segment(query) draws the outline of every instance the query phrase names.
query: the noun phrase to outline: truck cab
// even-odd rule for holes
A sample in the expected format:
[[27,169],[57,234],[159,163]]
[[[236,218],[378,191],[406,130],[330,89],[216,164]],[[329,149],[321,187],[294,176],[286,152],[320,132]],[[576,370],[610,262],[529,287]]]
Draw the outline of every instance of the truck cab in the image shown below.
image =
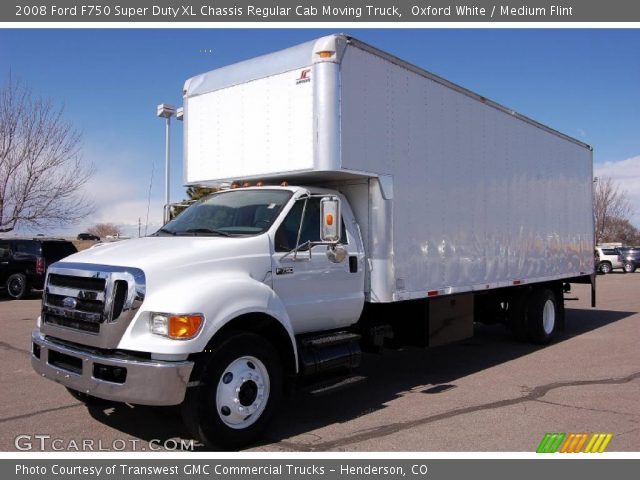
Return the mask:
[[[35,371],[68,387],[76,397],[88,401],[95,397],[136,404],[169,405],[184,403],[188,387],[197,387],[191,413],[199,424],[201,415],[219,418],[225,432],[245,432],[268,406],[271,392],[300,371],[296,336],[344,329],[358,322],[364,303],[364,250],[360,231],[347,201],[339,192],[321,188],[278,186],[224,189],[199,201],[149,237],[116,243],[77,253],[52,266],[47,277],[41,317],[32,335]],[[202,411],[202,382],[216,383],[216,411]],[[207,371],[221,353],[228,356],[226,368],[213,376]]]

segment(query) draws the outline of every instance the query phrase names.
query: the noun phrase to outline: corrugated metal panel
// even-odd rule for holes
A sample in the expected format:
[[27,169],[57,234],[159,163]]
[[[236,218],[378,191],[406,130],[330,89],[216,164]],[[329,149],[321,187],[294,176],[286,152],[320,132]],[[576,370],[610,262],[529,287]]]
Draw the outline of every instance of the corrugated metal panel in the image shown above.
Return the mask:
[[[593,238],[591,207],[591,152],[583,145],[556,134],[470,96],[382,57],[351,45],[347,47],[341,67],[341,121],[342,167],[351,170],[393,175],[395,185],[393,203],[393,252],[396,287],[394,299],[410,298],[429,290],[463,291],[479,284],[508,284],[515,279],[525,280],[593,270],[592,250]],[[369,232],[380,237],[383,232]]]

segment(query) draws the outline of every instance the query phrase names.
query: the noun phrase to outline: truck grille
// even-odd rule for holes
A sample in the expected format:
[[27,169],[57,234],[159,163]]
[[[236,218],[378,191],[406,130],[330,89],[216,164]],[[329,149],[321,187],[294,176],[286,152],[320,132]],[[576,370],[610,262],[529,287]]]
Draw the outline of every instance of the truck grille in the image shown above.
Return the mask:
[[99,292],[104,290],[107,281],[103,278],[82,277],[57,274],[50,274],[48,280],[48,284],[50,285],[82,290],[94,291]]
[[142,302],[144,296],[145,282],[144,275],[140,270],[130,268],[59,262],[50,267],[45,285],[41,318],[43,331],[47,334],[57,338],[83,342],[89,345],[100,346],[108,346],[118,340],[114,336],[123,332],[126,326],[121,324],[130,321]]

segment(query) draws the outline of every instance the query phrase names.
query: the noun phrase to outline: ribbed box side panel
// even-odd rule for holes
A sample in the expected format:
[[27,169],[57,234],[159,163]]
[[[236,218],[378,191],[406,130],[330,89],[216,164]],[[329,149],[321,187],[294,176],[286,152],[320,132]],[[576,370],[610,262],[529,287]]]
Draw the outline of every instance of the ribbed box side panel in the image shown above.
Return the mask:
[[[587,148],[365,50],[348,45],[341,66],[341,162],[344,169],[393,176],[393,230],[386,233],[387,242],[392,240],[396,299],[420,297],[430,290],[459,291],[512,284],[515,279],[523,281],[565,277],[593,271],[592,168],[591,151]],[[384,241],[385,232],[370,232],[378,242]]]

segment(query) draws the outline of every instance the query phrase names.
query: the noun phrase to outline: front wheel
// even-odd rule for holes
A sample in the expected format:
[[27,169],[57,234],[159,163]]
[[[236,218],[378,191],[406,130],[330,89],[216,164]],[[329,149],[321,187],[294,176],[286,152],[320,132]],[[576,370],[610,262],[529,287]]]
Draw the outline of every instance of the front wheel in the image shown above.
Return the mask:
[[599,268],[600,272],[604,274],[608,274],[611,273],[612,269],[612,265],[610,263],[606,262],[605,262],[601,264]]
[[277,410],[282,396],[282,368],[278,353],[269,342],[259,335],[248,333],[236,333],[226,338],[213,348],[204,370],[201,386],[189,391],[182,408],[184,421],[194,435],[207,446],[228,449],[238,448],[255,441],[264,430],[273,413]]

